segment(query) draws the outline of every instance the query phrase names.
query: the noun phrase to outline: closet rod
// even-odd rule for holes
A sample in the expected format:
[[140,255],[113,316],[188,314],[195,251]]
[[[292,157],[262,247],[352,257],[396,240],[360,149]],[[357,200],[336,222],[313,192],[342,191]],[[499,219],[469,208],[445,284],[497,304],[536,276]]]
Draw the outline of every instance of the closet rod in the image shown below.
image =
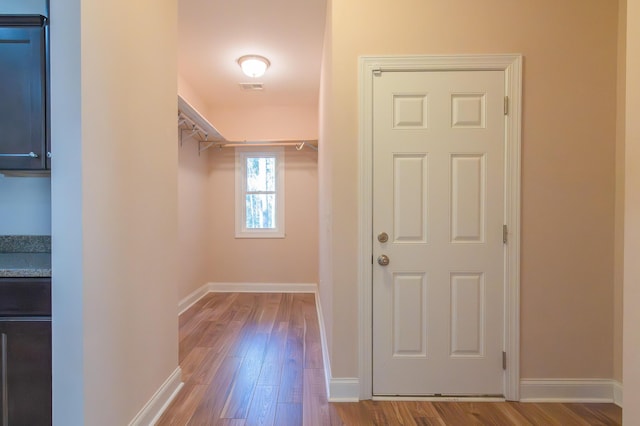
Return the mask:
[[241,142],[237,141],[231,141],[220,143],[216,143],[215,146],[220,149],[224,148],[241,147],[264,147],[287,146],[295,146],[297,150],[302,150],[305,146],[317,151],[318,149],[317,145],[311,142],[316,142],[318,141],[296,140],[275,140],[273,141],[261,141],[249,142],[245,141]]

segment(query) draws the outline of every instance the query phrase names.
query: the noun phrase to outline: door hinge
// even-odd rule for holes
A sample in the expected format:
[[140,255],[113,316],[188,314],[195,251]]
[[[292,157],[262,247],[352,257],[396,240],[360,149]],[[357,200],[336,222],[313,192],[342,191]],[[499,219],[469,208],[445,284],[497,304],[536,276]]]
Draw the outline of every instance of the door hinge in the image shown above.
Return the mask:
[[507,355],[505,351],[503,351],[502,354],[502,366],[503,370],[506,370],[507,366]]
[[503,226],[503,242],[505,245],[508,241],[508,228],[506,224],[504,225]]
[[509,111],[509,98],[510,97],[506,96],[504,98],[504,115],[508,115]]

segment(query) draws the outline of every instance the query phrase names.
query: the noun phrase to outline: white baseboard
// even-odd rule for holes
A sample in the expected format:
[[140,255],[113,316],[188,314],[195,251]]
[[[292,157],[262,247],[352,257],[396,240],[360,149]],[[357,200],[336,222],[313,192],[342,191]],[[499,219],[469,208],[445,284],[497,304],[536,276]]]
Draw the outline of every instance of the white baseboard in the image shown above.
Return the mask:
[[624,406],[623,405],[623,385],[621,382],[617,381],[613,381],[613,402],[620,407]]
[[209,284],[205,284],[197,289],[187,296],[180,301],[178,305],[178,309],[179,315],[186,311],[188,309],[205,295],[209,292]]
[[174,371],[160,387],[151,398],[129,424],[129,426],[147,426],[155,424],[182,387],[183,383],[181,380],[181,368],[177,367]]
[[265,293],[315,293],[318,286],[314,283],[221,283],[211,282],[203,285],[181,300],[178,305],[179,316],[209,292],[242,292]]
[[319,324],[325,377],[325,383],[328,402],[355,402],[359,401],[360,386],[358,378],[332,378],[330,358],[328,348],[324,318],[319,294],[316,290],[315,296],[317,315]]
[[522,379],[520,383],[520,402],[573,402],[588,403],[592,402],[605,403],[610,403],[614,402],[614,397],[615,381],[608,379]]
[[371,400],[378,401],[414,401],[437,402],[505,402],[505,398],[499,397],[477,397],[455,396],[438,397],[426,396],[404,396],[400,397],[396,396],[373,396]]
[[230,283],[210,282],[208,285],[208,292],[244,292],[267,293],[316,293],[317,289],[317,285],[314,283]]
[[359,401],[360,388],[359,379],[357,378],[331,378],[328,397],[329,402],[355,402]]
[[327,341],[325,324],[324,319],[320,298],[319,292],[315,293],[316,308],[320,334],[322,351],[323,359],[323,364],[325,376],[325,385],[327,397],[330,401],[331,367]]

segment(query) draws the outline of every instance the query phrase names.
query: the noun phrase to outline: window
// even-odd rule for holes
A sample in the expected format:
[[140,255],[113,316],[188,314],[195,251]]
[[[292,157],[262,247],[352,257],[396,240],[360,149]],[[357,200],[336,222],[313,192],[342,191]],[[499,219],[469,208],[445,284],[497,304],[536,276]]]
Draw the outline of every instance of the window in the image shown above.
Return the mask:
[[282,148],[266,149],[256,151],[245,148],[236,148],[236,217],[235,232],[236,238],[284,238],[284,152]]

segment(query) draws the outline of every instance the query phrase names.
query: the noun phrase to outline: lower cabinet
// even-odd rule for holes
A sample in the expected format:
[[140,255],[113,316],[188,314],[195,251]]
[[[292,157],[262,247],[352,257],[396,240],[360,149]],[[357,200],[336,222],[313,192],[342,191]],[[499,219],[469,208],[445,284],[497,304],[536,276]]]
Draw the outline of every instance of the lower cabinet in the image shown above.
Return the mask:
[[52,405],[51,392],[51,322],[50,317],[0,317],[0,426],[46,426],[52,423],[51,409]]

